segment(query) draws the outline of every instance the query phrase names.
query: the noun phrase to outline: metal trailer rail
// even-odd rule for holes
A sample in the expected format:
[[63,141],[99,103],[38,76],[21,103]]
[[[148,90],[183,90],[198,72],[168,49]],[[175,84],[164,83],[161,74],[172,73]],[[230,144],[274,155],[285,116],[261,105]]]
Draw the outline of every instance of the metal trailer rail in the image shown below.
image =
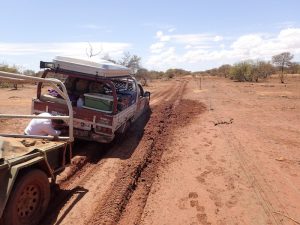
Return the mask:
[[[60,80],[53,78],[43,78],[28,76],[20,74],[6,72],[0,71],[0,81],[5,81],[13,83],[44,83],[48,84],[56,91],[62,96],[65,101],[68,108],[69,116],[49,116],[27,115],[22,115],[4,114],[0,114],[0,119],[19,118],[25,118],[32,119],[30,118],[49,119],[57,119],[68,120],[69,124],[69,137],[58,137],[58,140],[64,140],[72,142],[74,141],[73,130],[73,110],[71,102],[68,96],[66,88],[64,84]],[[27,138],[46,139],[50,140],[54,138],[52,136],[30,135],[10,134],[0,133],[0,136],[6,137]]]

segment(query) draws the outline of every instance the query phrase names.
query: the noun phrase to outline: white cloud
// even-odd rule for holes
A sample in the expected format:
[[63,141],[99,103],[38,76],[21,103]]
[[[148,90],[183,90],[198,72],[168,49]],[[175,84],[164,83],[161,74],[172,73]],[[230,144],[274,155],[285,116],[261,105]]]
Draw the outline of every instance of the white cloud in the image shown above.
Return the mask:
[[181,35],[173,35],[169,38],[175,41],[174,42],[182,44],[190,44],[195,45],[207,42],[207,41],[211,41],[213,39],[212,36],[204,34],[185,34]]
[[246,35],[239,37],[236,41],[232,43],[231,47],[234,49],[248,49],[252,48],[257,47],[261,44],[262,44],[263,40],[262,39],[259,35],[254,35],[255,34],[251,35]]
[[[156,38],[165,43],[165,51],[153,52],[146,63],[147,66],[163,69],[167,69],[169,65],[173,67],[190,68],[196,70],[204,67],[208,64],[214,66],[218,66],[225,63],[233,63],[241,60],[250,59],[261,59],[270,60],[273,55],[286,51],[288,51],[295,55],[295,58],[300,57],[300,28],[289,28],[285,29],[282,29],[277,35],[256,33],[258,34],[248,34],[238,37],[230,43],[228,38],[225,38],[219,35],[201,34],[186,34],[166,35],[161,31],[157,32]],[[169,41],[163,41],[167,39]]]
[[150,46],[150,52],[153,53],[160,53],[163,49],[165,45],[166,44],[162,42],[158,42],[153,44]]
[[170,36],[168,35],[164,35],[162,31],[157,31],[156,36],[157,39],[159,39],[159,41],[164,42],[170,41]]
[[176,55],[176,49],[173,47],[169,47],[171,48],[167,48],[166,50],[159,54],[151,55],[148,60],[147,63],[147,65],[151,65],[152,68],[158,70],[162,69],[164,66],[165,68],[176,67],[176,62],[180,62],[180,58]]
[[223,40],[223,37],[218,35],[217,36],[209,34],[171,34],[167,35],[165,34],[161,31],[157,31],[156,36],[157,39],[162,42],[169,42],[181,44],[195,45],[204,44],[208,42],[214,41],[217,42]]
[[300,44],[300,29],[292,28],[287,28],[289,29],[285,29],[280,32],[278,37],[278,41],[282,43],[285,43],[287,48],[299,48]]
[[224,40],[223,39],[223,37],[218,35],[214,37],[214,41],[217,42]]
[[175,31],[177,29],[175,28],[170,28],[169,27],[168,32],[170,32],[170,33]]
[[194,47],[191,45],[187,45],[183,48],[188,49],[190,49]]
[[[88,59],[86,52],[89,48],[88,42],[71,42],[49,43],[6,43],[0,42],[0,62],[3,62],[7,64],[14,64],[30,69],[39,70],[38,63],[41,60],[45,60],[43,61],[52,60],[56,56],[67,56],[77,58]],[[107,42],[90,42],[92,46],[95,54],[100,51],[102,52],[98,55],[91,59],[97,61],[106,54],[109,53],[109,56],[113,58],[118,58],[122,56],[124,52],[128,51],[132,48],[131,44],[127,43]]]
[[[6,43],[0,42],[0,55],[35,55],[40,54],[67,55],[76,57],[79,56],[83,57],[86,56],[86,49],[89,49],[89,46],[87,42],[71,42],[49,43]],[[122,54],[125,50],[129,49],[131,45],[127,43],[121,43],[99,42],[89,42],[93,48],[94,52],[98,52],[100,51],[103,53],[108,51],[111,55],[115,55]]]
[[[255,33],[247,34],[234,38],[230,38],[215,34],[199,33],[191,34],[165,33],[161,30],[156,32],[153,43],[149,47],[148,55],[141,55],[147,68],[154,69],[165,70],[169,68],[182,68],[192,70],[208,69],[210,67],[215,67],[227,63],[232,63],[246,59],[263,59],[270,60],[273,55],[286,51],[288,51],[295,55],[295,61],[300,60],[300,28],[287,28],[282,30],[275,34]],[[4,61],[13,64],[19,64],[31,62],[35,64],[40,60],[51,60],[53,56],[60,55],[82,58],[86,58],[86,50],[89,46],[87,42],[69,42],[47,43],[12,43],[0,42],[0,62]],[[102,55],[108,54],[113,58],[118,58],[126,51],[131,51],[133,47],[130,43],[114,42],[91,42],[95,52],[102,51]]]
[[295,54],[300,53],[300,28],[290,28],[281,30],[277,36],[265,36],[260,34],[256,34],[246,35],[239,37],[236,41],[232,43],[231,47],[233,52],[237,52],[241,53],[244,52],[245,56],[248,56],[249,58],[270,57],[275,54],[285,51],[289,51]]

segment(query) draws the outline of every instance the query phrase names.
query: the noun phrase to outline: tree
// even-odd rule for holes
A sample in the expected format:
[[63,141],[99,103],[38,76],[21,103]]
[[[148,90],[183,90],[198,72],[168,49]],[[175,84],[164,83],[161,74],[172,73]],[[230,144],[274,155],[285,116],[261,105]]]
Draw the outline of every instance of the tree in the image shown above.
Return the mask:
[[296,62],[292,62],[290,66],[289,67],[289,73],[293,74],[297,74],[300,73],[300,64]]
[[218,74],[219,76],[227,78],[229,76],[231,65],[227,64],[225,64],[221,66],[218,68]]
[[136,55],[132,55],[128,52],[125,52],[124,55],[121,60],[118,61],[118,63],[131,69],[133,73],[136,73],[141,67],[140,63],[141,59],[141,57],[139,57]]
[[90,42],[88,42],[89,46],[89,49],[86,49],[86,54],[88,58],[91,58],[98,55],[102,52],[102,49],[99,51],[95,53],[94,52],[93,46],[92,46]]
[[140,82],[142,86],[147,86],[149,77],[149,73],[147,69],[143,68],[142,68],[138,69],[138,70],[135,75],[136,79]]
[[213,76],[217,76],[218,74],[218,69],[217,68],[213,68],[211,69],[210,69],[206,71],[209,75]]
[[35,76],[36,74],[34,70],[26,69],[28,70],[24,70],[23,73],[24,75],[31,76]]
[[150,70],[152,71],[148,71],[148,75],[150,79],[162,79],[165,75],[165,73],[161,71]]
[[193,74],[189,71],[188,71],[181,69],[168,69],[165,73],[165,74],[168,78],[172,78],[176,76],[182,76],[191,75]]
[[168,69],[165,73],[168,79],[169,78],[173,78],[175,75],[175,70],[173,69]]
[[253,70],[253,75],[254,81],[258,82],[258,79],[264,79],[270,76],[271,74],[275,72],[275,70],[271,63],[270,62],[266,62],[261,60],[259,60],[255,62]]
[[289,52],[283,52],[283,53],[276,55],[275,54],[272,58],[272,62],[281,69],[281,74],[279,76],[281,83],[284,83],[284,69],[285,67],[289,67],[291,64],[291,60],[292,60],[294,56]]
[[107,53],[101,58],[103,59],[116,64],[117,62],[113,59],[110,57],[108,53]]

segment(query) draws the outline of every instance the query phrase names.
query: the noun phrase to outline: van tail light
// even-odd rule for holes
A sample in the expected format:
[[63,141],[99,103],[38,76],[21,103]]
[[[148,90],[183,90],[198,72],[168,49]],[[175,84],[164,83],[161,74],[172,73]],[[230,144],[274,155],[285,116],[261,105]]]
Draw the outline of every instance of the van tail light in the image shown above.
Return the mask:
[[112,134],[112,129],[110,128],[108,128],[100,126],[96,126],[95,132],[99,133]]

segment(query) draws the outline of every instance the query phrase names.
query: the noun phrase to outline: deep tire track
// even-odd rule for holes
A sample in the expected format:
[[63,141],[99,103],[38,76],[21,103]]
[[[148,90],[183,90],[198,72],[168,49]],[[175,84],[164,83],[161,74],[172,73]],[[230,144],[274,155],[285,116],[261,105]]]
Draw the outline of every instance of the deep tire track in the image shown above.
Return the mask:
[[111,185],[114,189],[105,194],[104,201],[100,202],[93,217],[91,219],[87,224],[114,224],[118,222],[132,194],[136,188],[139,179],[143,170],[148,166],[154,163],[153,159],[156,158],[158,159],[162,152],[162,146],[158,147],[158,140],[163,137],[167,125],[171,117],[174,103],[179,96],[181,96],[187,82],[184,82],[180,87],[181,95],[174,95],[174,99],[156,106],[155,110],[152,115],[150,120],[145,128],[145,133],[139,145],[135,151],[136,155],[123,165],[116,176],[115,182]]
[[[116,139],[112,144],[105,145],[97,143],[87,142],[80,142],[75,144],[75,151],[77,151],[76,155],[73,159],[73,162],[59,178],[59,182],[54,188],[51,202],[48,210],[42,224],[60,224],[69,223],[69,215],[67,215],[72,209],[77,202],[82,201],[84,202],[83,195],[87,193],[88,190],[83,188],[84,185],[89,189],[88,183],[93,179],[94,174],[100,171],[102,167],[109,163],[112,158],[119,158],[125,161],[130,158],[143,135],[145,126],[150,118],[151,111],[149,111],[142,115],[133,125],[123,138]],[[163,94],[167,91],[173,95],[177,85],[172,86],[173,82],[168,86],[167,90],[162,90]],[[82,218],[81,224],[88,218]],[[151,107],[154,109],[160,105]]]

